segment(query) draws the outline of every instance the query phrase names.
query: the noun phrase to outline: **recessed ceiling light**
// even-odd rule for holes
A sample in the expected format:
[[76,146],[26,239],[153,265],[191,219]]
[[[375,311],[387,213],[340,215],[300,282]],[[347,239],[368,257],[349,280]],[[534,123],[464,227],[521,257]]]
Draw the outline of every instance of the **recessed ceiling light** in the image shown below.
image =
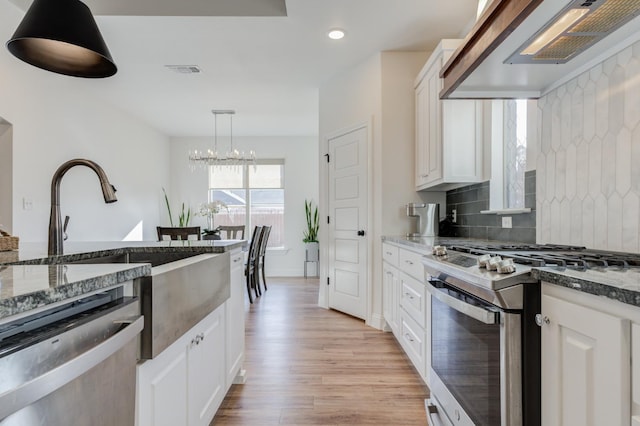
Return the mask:
[[328,37],[334,40],[338,40],[343,38],[345,35],[345,31],[341,29],[337,28],[334,28],[328,31]]

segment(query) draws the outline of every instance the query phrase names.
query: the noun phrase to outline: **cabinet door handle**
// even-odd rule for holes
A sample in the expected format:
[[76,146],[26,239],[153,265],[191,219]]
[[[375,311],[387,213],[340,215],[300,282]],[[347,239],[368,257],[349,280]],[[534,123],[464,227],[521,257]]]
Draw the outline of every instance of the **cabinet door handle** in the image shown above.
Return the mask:
[[232,261],[235,263],[239,262],[241,259],[242,258],[236,258]]
[[389,256],[393,255],[391,254],[393,253],[388,251],[385,253]]
[[414,342],[414,339],[412,338],[411,337],[408,333],[405,333],[405,338],[411,342]]
[[405,264],[406,263],[410,265],[413,265],[413,262],[409,260],[405,260]]
[[414,299],[414,296],[408,293],[405,293],[405,296],[412,300]]
[[420,176],[421,178],[425,178],[429,176],[428,174],[421,174]]

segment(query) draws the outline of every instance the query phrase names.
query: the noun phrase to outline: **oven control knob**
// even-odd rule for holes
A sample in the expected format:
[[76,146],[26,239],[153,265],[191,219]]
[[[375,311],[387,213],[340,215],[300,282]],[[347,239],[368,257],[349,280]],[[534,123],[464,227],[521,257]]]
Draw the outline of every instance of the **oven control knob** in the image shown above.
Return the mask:
[[434,246],[432,250],[433,255],[440,256],[444,256],[447,254],[447,250],[445,246],[444,246],[436,245],[438,246]]
[[547,316],[543,316],[542,314],[536,314],[535,317],[535,321],[537,325],[541,327],[546,324],[547,326],[550,322],[550,320]]
[[478,265],[481,268],[486,268],[487,266],[488,261],[491,259],[491,255],[487,254],[483,254],[485,255],[482,255],[477,259]]
[[488,270],[491,270],[496,271],[498,266],[498,263],[502,260],[501,256],[494,256],[489,259],[486,266]]
[[501,274],[506,274],[515,272],[516,268],[514,264],[513,259],[504,259],[499,262],[497,266],[497,272]]

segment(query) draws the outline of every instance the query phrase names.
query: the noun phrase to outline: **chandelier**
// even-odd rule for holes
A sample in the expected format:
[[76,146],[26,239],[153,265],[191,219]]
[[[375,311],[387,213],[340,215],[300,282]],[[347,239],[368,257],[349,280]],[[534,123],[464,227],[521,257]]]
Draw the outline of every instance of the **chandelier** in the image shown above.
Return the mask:
[[[235,110],[211,110],[214,117],[214,143],[213,148],[205,151],[193,150],[189,151],[189,161],[192,166],[229,166],[256,165],[256,153],[252,150],[246,151],[239,151],[233,147],[233,115],[235,115]],[[218,140],[217,123],[219,115],[229,116],[229,127],[230,131],[229,140],[229,149],[225,152],[218,151]]]

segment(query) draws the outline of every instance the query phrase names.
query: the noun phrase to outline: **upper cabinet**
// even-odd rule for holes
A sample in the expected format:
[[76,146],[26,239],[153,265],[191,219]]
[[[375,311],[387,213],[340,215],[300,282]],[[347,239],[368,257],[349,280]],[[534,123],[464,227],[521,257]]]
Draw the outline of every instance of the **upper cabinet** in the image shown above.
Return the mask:
[[611,0],[493,0],[486,8],[468,35],[443,67],[441,75],[445,81],[439,97],[443,99],[464,98],[468,99],[491,98],[537,98],[639,39],[640,17],[640,3]]
[[482,180],[482,101],[466,100],[440,100],[439,94],[442,89],[441,68],[461,42],[461,40],[449,40],[442,40],[430,57],[416,79],[415,84],[416,138],[415,186],[417,190],[446,190],[456,184],[478,182]]

